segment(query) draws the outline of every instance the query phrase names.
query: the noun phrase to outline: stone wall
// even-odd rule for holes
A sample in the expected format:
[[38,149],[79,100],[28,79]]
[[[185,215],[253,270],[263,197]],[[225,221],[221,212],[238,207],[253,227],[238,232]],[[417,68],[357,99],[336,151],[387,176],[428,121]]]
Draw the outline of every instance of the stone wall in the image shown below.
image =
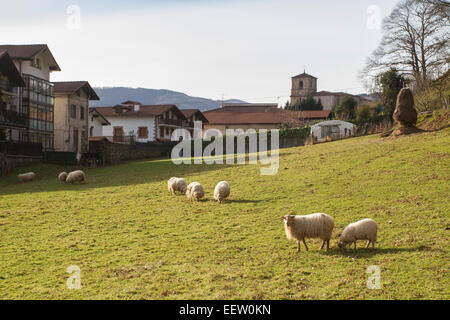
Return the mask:
[[123,161],[140,159],[164,157],[170,157],[171,150],[176,143],[175,142],[161,143],[152,142],[146,143],[124,144],[116,143],[112,143],[108,141],[90,141],[90,154],[94,156],[98,160],[100,165],[108,165],[119,164]]

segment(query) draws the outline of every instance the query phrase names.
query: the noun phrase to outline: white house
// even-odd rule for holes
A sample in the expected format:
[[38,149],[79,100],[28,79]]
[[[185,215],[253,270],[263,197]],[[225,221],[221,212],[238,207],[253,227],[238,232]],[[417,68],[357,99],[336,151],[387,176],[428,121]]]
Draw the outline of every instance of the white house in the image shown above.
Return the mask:
[[111,125],[102,126],[102,135],[113,142],[124,143],[131,141],[143,142],[158,141],[170,141],[173,131],[182,127],[188,120],[178,108],[174,105],[149,105],[145,106],[138,102],[132,101],[127,101],[113,107],[99,107],[95,108]]
[[313,138],[318,140],[318,141],[329,138],[335,139],[339,139],[347,136],[351,136],[355,134],[356,128],[354,124],[347,122],[339,120],[332,120],[328,121],[321,122],[316,124],[311,127],[311,134]]
[[89,113],[89,138],[94,138],[103,136],[103,126],[108,126],[112,124],[99,112],[98,112],[96,108],[90,108]]

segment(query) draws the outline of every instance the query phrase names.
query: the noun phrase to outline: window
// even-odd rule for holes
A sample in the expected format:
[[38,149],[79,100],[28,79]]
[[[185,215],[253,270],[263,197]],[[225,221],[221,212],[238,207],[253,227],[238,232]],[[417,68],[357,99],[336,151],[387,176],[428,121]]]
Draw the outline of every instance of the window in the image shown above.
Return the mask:
[[89,136],[93,137],[91,136],[93,136],[94,127],[92,126],[90,127]]
[[83,106],[80,106],[80,120],[84,120],[84,112],[85,110]]
[[138,138],[140,139],[144,139],[148,138],[148,128],[146,127],[139,127],[138,130]]
[[304,86],[303,81],[300,81],[299,85],[301,90],[302,89],[303,89]]
[[70,112],[71,118],[74,118],[75,120],[76,116],[76,105],[71,105],[70,108]]

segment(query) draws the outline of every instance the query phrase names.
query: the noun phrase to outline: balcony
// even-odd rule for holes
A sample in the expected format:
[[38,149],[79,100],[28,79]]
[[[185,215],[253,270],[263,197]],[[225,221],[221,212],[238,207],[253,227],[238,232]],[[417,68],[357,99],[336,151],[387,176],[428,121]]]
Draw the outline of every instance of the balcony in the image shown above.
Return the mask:
[[25,127],[27,126],[27,122],[28,116],[29,115],[10,110],[0,109],[0,123],[3,123],[13,125],[17,125]]
[[159,124],[165,126],[163,125],[169,126],[182,127],[183,120],[171,119],[162,118],[160,119],[159,120]]

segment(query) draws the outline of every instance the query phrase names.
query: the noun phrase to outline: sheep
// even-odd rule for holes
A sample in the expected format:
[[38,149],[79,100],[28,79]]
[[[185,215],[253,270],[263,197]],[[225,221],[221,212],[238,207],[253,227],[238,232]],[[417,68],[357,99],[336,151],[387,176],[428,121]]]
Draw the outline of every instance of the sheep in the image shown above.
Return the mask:
[[36,176],[37,175],[33,172],[27,172],[29,173],[19,174],[18,173],[18,177],[19,181],[24,182],[30,182],[34,180]]
[[375,249],[375,243],[377,240],[377,235],[378,225],[374,220],[370,219],[365,219],[349,224],[344,230],[339,239],[338,245],[340,249],[345,249],[347,245],[354,243],[354,248],[356,251],[356,240],[368,240],[366,247],[367,249],[372,242],[372,248]]
[[192,182],[194,183],[189,184],[186,191],[186,195],[190,201],[191,200],[197,201],[204,197],[204,190],[201,184],[197,182]]
[[173,177],[168,180],[168,190],[170,193],[175,195],[177,191],[181,193],[181,194],[185,194],[186,192],[187,183],[185,179]]
[[325,213],[315,213],[313,214],[300,216],[288,215],[281,217],[285,224],[285,232],[288,239],[297,241],[298,247],[297,252],[300,252],[300,240],[304,243],[307,252],[308,248],[305,241],[305,238],[319,238],[323,240],[320,250],[322,250],[326,242],[328,252],[329,248],[329,244],[332,231],[334,227],[334,219]]
[[79,170],[77,170],[69,173],[66,180],[67,183],[72,184],[75,182],[81,182],[85,183],[86,181],[85,174],[83,171]]
[[230,193],[230,185],[225,181],[220,181],[215,188],[214,193],[214,199],[218,201],[220,203],[222,203],[224,199],[228,197]]
[[58,176],[58,178],[61,182],[65,182],[67,178],[68,175],[67,172],[61,172]]

